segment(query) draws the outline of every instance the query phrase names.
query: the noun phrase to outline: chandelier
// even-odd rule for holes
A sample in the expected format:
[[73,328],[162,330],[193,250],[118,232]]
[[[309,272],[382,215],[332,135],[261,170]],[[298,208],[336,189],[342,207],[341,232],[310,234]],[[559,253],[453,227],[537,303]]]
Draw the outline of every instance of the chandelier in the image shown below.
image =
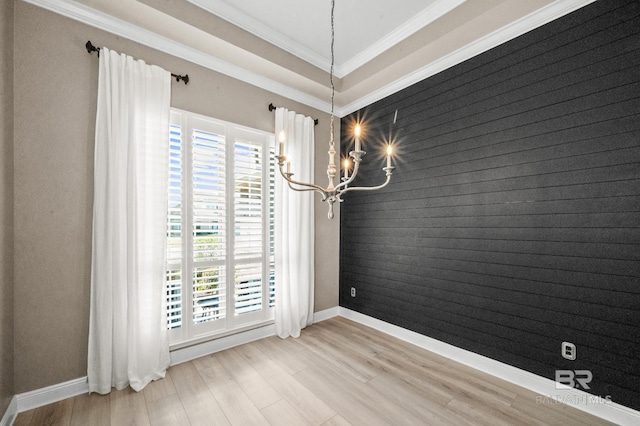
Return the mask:
[[[338,171],[335,160],[336,155],[334,137],[334,98],[335,94],[334,75],[334,41],[335,37],[334,26],[334,14],[335,0],[331,0],[331,66],[330,70],[331,98],[330,132],[329,141],[329,164],[327,168],[328,184],[327,188],[311,183],[300,182],[292,179],[291,164],[286,160],[285,151],[286,134],[281,130],[279,137],[279,151],[276,157],[281,175],[287,181],[290,188],[296,191],[318,191],[322,196],[322,201],[328,202],[328,218],[333,220],[334,214],[333,206],[336,201],[342,202],[342,195],[349,191],[368,191],[375,190],[385,187],[390,181],[394,167],[391,166],[392,148],[391,144],[387,144],[386,157],[386,166],[382,169],[386,174],[385,182],[377,186],[365,187],[349,186],[358,174],[360,163],[366,152],[362,150],[361,137],[361,127],[359,123],[354,126],[355,150],[348,152],[353,164],[353,170],[350,175],[350,162],[348,158],[343,162],[343,174],[338,185],[334,184],[337,171]],[[286,162],[286,172],[282,171]]]

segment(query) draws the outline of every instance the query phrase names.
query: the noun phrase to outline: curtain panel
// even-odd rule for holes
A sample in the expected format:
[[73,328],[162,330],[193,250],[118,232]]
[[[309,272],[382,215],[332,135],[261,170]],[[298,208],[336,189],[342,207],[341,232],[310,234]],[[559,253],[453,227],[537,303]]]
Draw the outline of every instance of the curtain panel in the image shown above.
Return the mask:
[[121,389],[129,385],[137,392],[151,381],[164,377],[170,361],[166,324],[165,289],[166,224],[169,142],[170,73],[156,66],[150,65],[102,47],[100,54],[98,96],[95,139],[93,229],[88,374],[89,392],[109,393],[112,388]]
[[[275,323],[276,333],[280,338],[299,337],[301,329],[313,323],[314,293],[314,191],[300,192],[291,190],[286,181],[280,176],[276,177],[275,210],[275,274],[276,284]],[[285,154],[291,164],[295,180],[306,182],[314,182],[314,119],[283,108],[276,108],[275,120],[276,140],[281,131],[286,133]]]

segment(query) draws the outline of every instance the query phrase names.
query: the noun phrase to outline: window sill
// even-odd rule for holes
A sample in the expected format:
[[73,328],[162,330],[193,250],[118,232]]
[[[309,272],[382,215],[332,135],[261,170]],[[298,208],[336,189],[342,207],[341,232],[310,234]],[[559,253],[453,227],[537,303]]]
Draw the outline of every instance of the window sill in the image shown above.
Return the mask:
[[186,341],[179,342],[175,343],[170,346],[171,360],[171,365],[175,365],[184,362],[247,343],[267,337],[275,335],[274,319],[269,320],[253,323],[230,331],[211,334]]

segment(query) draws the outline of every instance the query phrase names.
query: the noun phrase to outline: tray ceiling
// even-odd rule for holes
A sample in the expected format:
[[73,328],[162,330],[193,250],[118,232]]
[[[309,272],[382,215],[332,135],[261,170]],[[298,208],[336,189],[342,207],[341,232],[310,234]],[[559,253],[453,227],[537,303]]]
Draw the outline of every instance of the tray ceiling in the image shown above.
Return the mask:
[[[339,77],[346,75],[462,4],[466,0],[404,0],[399,3],[386,0],[336,0],[334,9],[335,51],[335,74]],[[331,23],[331,2],[312,0],[276,0],[272,1],[252,0],[235,1],[213,0],[187,0],[191,3],[327,71],[330,67]]]

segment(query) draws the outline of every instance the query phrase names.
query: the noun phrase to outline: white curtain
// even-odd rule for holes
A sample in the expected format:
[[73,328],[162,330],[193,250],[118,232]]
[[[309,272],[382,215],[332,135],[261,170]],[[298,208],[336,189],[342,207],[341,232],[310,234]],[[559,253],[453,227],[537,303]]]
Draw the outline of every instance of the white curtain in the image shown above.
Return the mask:
[[[279,175],[276,179],[275,210],[275,278],[276,282],[275,325],[277,335],[282,338],[290,336],[299,338],[300,330],[313,323],[314,293],[314,210],[313,199],[315,192],[299,192],[291,190]],[[286,135],[285,152],[287,160],[291,162],[291,171],[294,179],[304,182],[314,182],[314,120],[283,108],[276,108],[275,127],[277,136],[283,129]]]
[[171,73],[102,47],[99,62],[99,76],[95,142],[92,270],[91,283],[88,378],[90,392],[109,393],[112,387],[121,389],[129,385],[137,392],[151,381],[164,377],[170,361],[164,298],[168,163],[169,118]]

